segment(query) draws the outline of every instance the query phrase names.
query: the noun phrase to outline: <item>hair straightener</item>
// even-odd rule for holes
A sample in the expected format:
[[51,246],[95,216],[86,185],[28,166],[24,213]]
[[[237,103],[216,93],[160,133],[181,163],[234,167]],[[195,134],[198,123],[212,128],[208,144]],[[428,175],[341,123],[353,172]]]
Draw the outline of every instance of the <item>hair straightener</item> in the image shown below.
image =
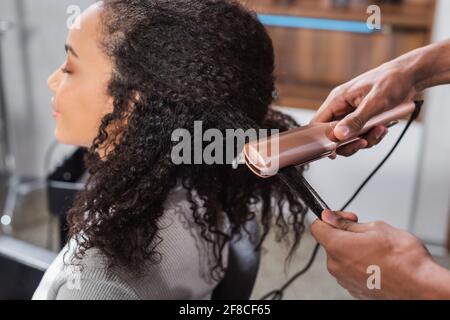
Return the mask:
[[[244,146],[243,153],[246,164],[255,174],[263,178],[268,178],[278,173],[277,171],[286,167],[304,165],[311,162],[331,155],[340,147],[355,141],[359,139],[359,137],[346,141],[336,142],[332,137],[332,133],[338,121],[328,123],[315,123],[292,129],[282,133],[248,143]],[[406,117],[414,112],[415,108],[415,102],[403,104],[372,118],[367,123],[360,132],[358,136],[362,136],[378,125],[389,127],[397,123],[401,119]]]
[[315,123],[293,129],[245,144],[243,151],[243,157],[246,164],[253,173],[262,178],[268,178],[278,174],[283,181],[297,194],[301,195],[306,204],[317,217],[321,218],[322,211],[329,208],[303,176],[295,167],[309,163],[331,155],[340,147],[355,141],[379,124],[388,127],[396,124],[399,120],[410,116],[410,122],[415,119],[420,111],[423,101],[417,101],[402,104],[370,119],[356,137],[347,141],[335,141],[332,133],[338,121],[327,123]]

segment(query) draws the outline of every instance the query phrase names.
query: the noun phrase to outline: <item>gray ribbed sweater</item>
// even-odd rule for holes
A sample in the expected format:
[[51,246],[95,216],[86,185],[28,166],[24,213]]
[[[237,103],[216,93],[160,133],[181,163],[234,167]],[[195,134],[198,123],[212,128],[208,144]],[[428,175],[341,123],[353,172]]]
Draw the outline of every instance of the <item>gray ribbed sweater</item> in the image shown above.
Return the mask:
[[[196,224],[194,224],[189,203],[186,199],[186,190],[179,186],[170,193],[166,202],[164,215],[160,225],[162,229],[159,234],[163,240],[157,247],[157,251],[161,253],[162,261],[158,264],[148,264],[144,275],[138,278],[120,267],[110,269],[106,269],[106,259],[98,249],[89,249],[81,261],[83,267],[81,271],[75,266],[68,263],[74,252],[76,243],[73,239],[60,253],[45,274],[32,299],[44,299],[48,300],[63,299],[118,299],[122,300],[131,299],[209,299],[213,290],[217,284],[210,276],[208,260],[212,259],[212,247],[201,238]],[[224,249],[224,258],[227,258],[228,247]]]

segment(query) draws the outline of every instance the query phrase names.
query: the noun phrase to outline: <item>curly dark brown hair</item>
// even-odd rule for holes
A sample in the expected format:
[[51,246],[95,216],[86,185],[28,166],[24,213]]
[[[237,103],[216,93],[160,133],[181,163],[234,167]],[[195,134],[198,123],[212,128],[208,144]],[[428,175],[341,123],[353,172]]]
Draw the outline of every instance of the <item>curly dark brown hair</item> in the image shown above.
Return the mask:
[[[99,133],[89,151],[87,160],[90,176],[84,191],[80,193],[68,217],[70,227],[69,238],[82,234],[83,241],[78,240],[77,257],[81,257],[90,248],[99,248],[108,259],[110,265],[120,265],[138,272],[146,261],[157,263],[160,259],[157,248],[161,240],[158,234],[158,222],[164,213],[163,206],[169,192],[180,180],[187,191],[195,222],[201,229],[202,238],[213,245],[216,264],[211,267],[212,272],[226,268],[222,255],[222,250],[234,235],[239,234],[247,221],[256,218],[260,221],[261,234],[257,247],[263,242],[272,226],[276,226],[278,239],[290,239],[291,253],[297,248],[304,229],[305,205],[276,177],[269,179],[259,179],[243,165],[234,170],[231,165],[176,165],[171,161],[172,133],[176,128],[185,128],[193,132],[194,121],[203,121],[203,129],[216,128],[223,132],[227,129],[278,128],[282,131],[298,125],[293,119],[270,108],[274,91],[274,57],[271,39],[255,14],[244,7],[237,1],[227,0],[104,0],[102,14],[102,47],[113,62],[113,73],[107,90],[114,99],[114,110],[102,120]],[[218,227],[220,214],[225,214],[231,224],[226,233]],[[99,158],[98,149],[108,143],[112,147],[105,160]],[[194,199],[194,192],[204,201],[202,209]]]

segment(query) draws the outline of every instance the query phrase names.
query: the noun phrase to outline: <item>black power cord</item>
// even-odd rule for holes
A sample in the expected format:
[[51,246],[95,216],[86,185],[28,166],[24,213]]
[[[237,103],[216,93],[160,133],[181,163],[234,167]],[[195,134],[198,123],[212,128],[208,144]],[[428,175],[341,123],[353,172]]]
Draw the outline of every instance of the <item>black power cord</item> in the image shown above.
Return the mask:
[[[394,145],[388,153],[383,159],[371,173],[363,182],[354,193],[350,198],[342,207],[339,211],[343,211],[350,205],[376,173],[377,173],[394,152],[402,140],[404,136],[413,122],[417,118],[420,113],[423,101],[415,101],[415,110],[411,115],[405,127]],[[282,300],[284,295],[285,290],[297,279],[308,271],[312,265],[317,255],[320,245],[319,243],[316,243],[311,256],[305,267],[292,276],[281,288],[271,291],[259,299],[262,300]],[[322,205],[326,207],[326,203]]]

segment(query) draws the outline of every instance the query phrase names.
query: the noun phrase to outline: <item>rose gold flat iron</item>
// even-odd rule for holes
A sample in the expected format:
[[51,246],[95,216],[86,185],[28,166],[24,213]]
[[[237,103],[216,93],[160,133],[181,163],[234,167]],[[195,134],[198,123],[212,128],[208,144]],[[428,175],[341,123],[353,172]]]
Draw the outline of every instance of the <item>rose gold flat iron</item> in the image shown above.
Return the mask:
[[[332,140],[332,132],[338,121],[328,123],[316,123],[297,128],[265,138],[247,143],[244,147],[243,152],[245,162],[250,169],[257,175],[264,178],[268,178],[278,173],[278,170],[286,167],[302,165],[332,155],[339,147],[360,139],[355,138],[348,141],[338,142]],[[358,136],[362,136],[379,124],[389,127],[395,124],[400,120],[412,114],[415,110],[416,106],[416,102],[411,102],[402,104],[369,120],[360,132]]]

